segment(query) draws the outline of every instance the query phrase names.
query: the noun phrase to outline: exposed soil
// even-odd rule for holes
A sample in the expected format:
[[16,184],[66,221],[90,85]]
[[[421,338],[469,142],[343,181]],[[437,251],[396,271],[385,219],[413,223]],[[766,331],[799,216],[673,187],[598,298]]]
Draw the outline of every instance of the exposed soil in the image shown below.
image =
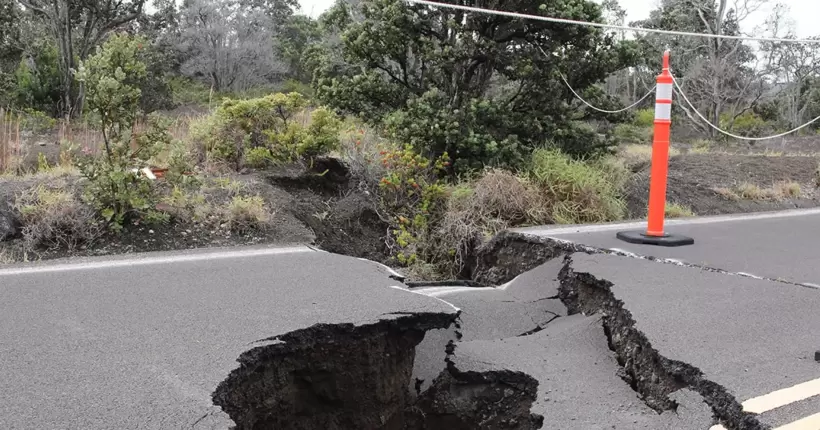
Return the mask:
[[[817,178],[818,158],[803,156],[777,156],[722,154],[710,154],[687,154],[674,157],[670,159],[667,192],[667,201],[688,206],[698,215],[712,215],[814,207],[820,205],[820,194],[817,189]],[[797,182],[801,188],[800,198],[778,199],[764,199],[754,200],[729,198],[717,191],[722,188],[731,189],[743,183],[754,184],[764,189],[771,188],[779,181]],[[628,210],[630,218],[643,218],[646,214],[649,185],[649,166],[645,165],[636,174],[632,181],[628,184],[626,196]]]
[[[48,259],[76,256],[91,256],[153,251],[260,244],[314,244],[328,251],[383,262],[387,261],[384,238],[389,228],[377,215],[371,196],[355,187],[345,166],[333,159],[318,160],[310,169],[294,165],[266,172],[239,175],[231,179],[244,183],[248,193],[261,195],[271,207],[272,219],[267,229],[239,234],[232,231],[225,225],[208,225],[173,221],[169,224],[129,225],[120,234],[108,233],[93,243],[74,249],[41,249],[23,254],[23,243],[19,236],[12,240],[0,241],[0,252],[17,259]],[[0,195],[5,224],[10,205],[20,191],[35,184],[32,179],[3,183]],[[55,179],[46,184],[54,188],[73,187],[73,180]]]

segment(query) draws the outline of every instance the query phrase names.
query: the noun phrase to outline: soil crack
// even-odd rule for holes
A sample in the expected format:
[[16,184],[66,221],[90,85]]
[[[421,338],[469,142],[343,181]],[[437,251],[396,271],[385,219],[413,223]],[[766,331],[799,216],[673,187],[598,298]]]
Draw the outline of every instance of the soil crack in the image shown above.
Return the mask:
[[712,409],[715,416],[729,428],[743,430],[755,430],[768,428],[756,419],[754,415],[743,411],[740,403],[722,386],[708,379],[697,367],[662,356],[640,330],[636,328],[636,323],[631,314],[611,290],[612,284],[589,273],[575,272],[572,267],[572,255],[565,257],[565,265],[559,275],[561,283],[560,295],[570,314],[581,313],[586,315],[601,314],[603,326],[611,350],[615,352],[618,363],[623,369],[622,377],[641,397],[648,406],[659,412],[677,409],[677,403],[669,398],[670,394],[683,388],[688,388],[698,393]]

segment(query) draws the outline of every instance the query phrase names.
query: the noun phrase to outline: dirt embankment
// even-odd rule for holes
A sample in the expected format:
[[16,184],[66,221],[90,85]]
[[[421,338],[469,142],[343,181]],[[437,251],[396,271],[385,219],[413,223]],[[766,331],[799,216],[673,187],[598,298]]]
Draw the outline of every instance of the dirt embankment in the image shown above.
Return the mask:
[[[687,206],[697,215],[710,215],[777,210],[820,206],[820,196],[817,187],[818,160],[814,157],[724,154],[689,154],[672,157],[669,164],[667,201]],[[626,192],[627,205],[630,218],[643,218],[646,214],[648,198],[650,167],[644,164],[628,184]],[[786,195],[770,192],[784,184],[799,184],[799,191],[794,195]],[[760,190],[760,195],[742,195],[744,186]]]
[[[321,159],[308,169],[301,166],[288,166],[267,171],[235,175],[228,178],[214,178],[215,181],[226,180],[241,187],[244,194],[262,196],[270,212],[270,219],[265,229],[242,232],[231,231],[223,225],[178,222],[172,219],[169,223],[129,225],[119,234],[106,232],[92,243],[84,243],[72,250],[62,246],[25,251],[25,259],[49,259],[74,256],[87,256],[254,244],[314,244],[327,251],[384,262],[388,259],[384,240],[388,230],[387,224],[377,215],[374,197],[358,187],[343,164],[334,159]],[[81,191],[76,177],[38,178],[6,180],[0,186],[0,254],[5,254],[7,260],[15,260],[24,255],[24,242],[14,203],[20,192],[40,184],[62,190],[70,190],[79,197]],[[230,203],[230,191],[217,189],[209,198],[219,199],[211,205]]]

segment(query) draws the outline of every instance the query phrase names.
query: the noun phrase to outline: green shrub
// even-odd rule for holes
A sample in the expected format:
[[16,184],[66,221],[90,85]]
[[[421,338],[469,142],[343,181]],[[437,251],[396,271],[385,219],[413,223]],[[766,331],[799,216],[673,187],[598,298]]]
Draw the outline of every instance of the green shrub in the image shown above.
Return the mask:
[[15,72],[16,92],[17,104],[34,110],[46,111],[56,115],[56,108],[61,100],[61,76],[58,63],[59,57],[56,46],[47,43],[47,45],[34,47],[35,52],[22,58]]
[[138,110],[141,92],[139,88],[146,75],[146,65],[138,59],[146,41],[142,38],[116,34],[109,39],[95,53],[80,65],[76,78],[85,84],[87,108],[100,117],[107,156],[99,158],[88,156],[78,162],[79,171],[88,181],[85,193],[86,200],[94,206],[113,229],[120,230],[126,221],[136,216],[148,216],[155,220],[151,213],[155,200],[152,181],[133,170],[145,167],[162,146],[170,146],[171,136],[158,116],[151,116],[149,129],[140,136],[132,136],[132,129]]
[[550,213],[555,223],[566,224],[604,222],[621,219],[625,214],[625,205],[620,196],[619,184],[613,182],[611,176],[601,169],[585,162],[573,159],[559,151],[542,149],[534,151],[527,175],[530,179],[544,194],[550,208]]
[[613,131],[613,136],[619,144],[623,143],[632,144],[642,144],[651,143],[652,139],[652,127],[642,127],[630,124],[618,124]]
[[207,106],[212,100],[212,95],[209,87],[202,83],[185,77],[177,76],[169,78],[168,83],[172,96],[172,103],[178,106],[191,105]]
[[649,108],[645,109],[641,109],[636,111],[632,122],[634,126],[645,128],[649,128],[653,126],[654,122],[654,118],[655,114],[654,109]]
[[292,162],[301,159],[309,159],[338,148],[341,122],[333,112],[319,107],[311,114],[306,111],[306,99],[298,93],[287,94],[275,94],[260,98],[245,100],[225,100],[215,114],[192,125],[191,134],[197,141],[202,143],[205,150],[211,158],[233,164],[239,170],[245,163],[259,167],[272,164]]
[[721,115],[721,119],[720,122],[721,128],[728,129],[740,135],[753,137],[762,133],[767,130],[772,128],[771,125],[764,120],[758,115],[751,111],[749,111],[737,116],[733,122],[728,115]]
[[77,199],[72,192],[64,190],[52,190],[40,185],[22,193],[16,198],[15,207],[19,213],[25,245],[27,249],[44,248],[63,248],[73,249],[80,245],[91,243],[101,235],[101,223],[97,221],[94,210]]
[[382,151],[382,164],[387,172],[379,184],[379,195],[382,208],[391,218],[392,233],[395,244],[394,254],[400,263],[409,265],[424,262],[424,246],[432,232],[432,228],[443,211],[446,194],[444,184],[437,177],[450,165],[446,153],[433,162],[417,153],[408,145],[404,147]]
[[265,168],[277,164],[277,160],[268,148],[260,147],[248,149],[245,155],[246,164],[250,167],[255,168]]

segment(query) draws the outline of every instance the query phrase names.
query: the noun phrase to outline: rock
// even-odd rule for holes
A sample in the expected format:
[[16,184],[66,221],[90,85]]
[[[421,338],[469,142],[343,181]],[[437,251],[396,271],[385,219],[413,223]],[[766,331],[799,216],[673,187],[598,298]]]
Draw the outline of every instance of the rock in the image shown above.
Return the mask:
[[0,200],[0,241],[10,240],[11,239],[19,236],[21,232],[21,226],[17,215],[11,206],[9,202]]

